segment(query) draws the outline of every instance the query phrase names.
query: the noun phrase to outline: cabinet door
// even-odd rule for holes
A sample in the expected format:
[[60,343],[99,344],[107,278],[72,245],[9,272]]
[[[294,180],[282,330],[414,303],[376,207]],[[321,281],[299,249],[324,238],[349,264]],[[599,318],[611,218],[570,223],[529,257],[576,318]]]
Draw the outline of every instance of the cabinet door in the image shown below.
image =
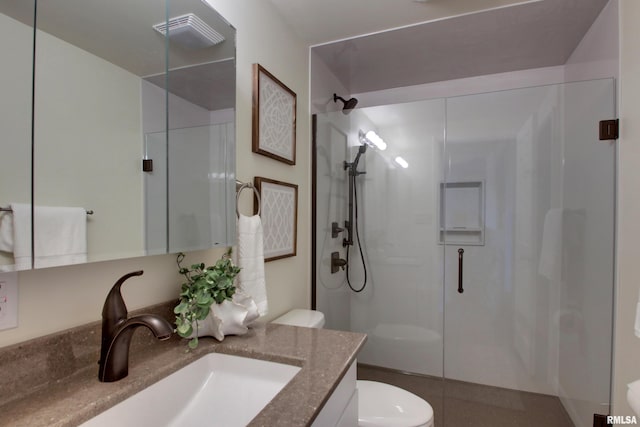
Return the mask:
[[357,363],[355,360],[324,406],[312,425],[314,427],[331,427],[335,426],[346,427],[355,427],[358,425],[357,408],[356,371]]
[[28,234],[30,234],[31,215],[30,211],[31,197],[32,107],[32,93],[34,29],[34,1],[7,0],[0,2],[0,54],[4,60],[0,72],[0,139],[0,226],[0,271],[22,270],[31,268],[31,240],[30,235],[25,236],[22,242],[15,242],[13,236],[13,226],[14,216],[10,205],[14,203],[26,204],[25,215],[19,218]]
[[[50,238],[48,223],[35,216],[34,266],[41,267],[179,252],[234,244],[235,233],[229,231],[235,226],[234,195],[235,155],[233,133],[221,130],[235,123],[235,30],[205,2],[198,0],[146,0],[142,1],[50,0],[38,3],[35,34],[34,155],[33,201],[37,212],[42,207],[71,207],[93,212],[81,222],[86,231],[71,238]],[[216,44],[189,45],[189,37],[174,37],[201,28],[206,25],[221,36]],[[74,242],[74,249],[63,252],[83,255],[54,260],[46,250],[56,241]],[[0,189],[0,204],[22,200],[16,195],[4,195]],[[31,65],[25,65],[23,75],[31,84]],[[19,0],[0,1],[0,13],[8,5]],[[31,150],[28,146],[27,166],[21,168],[30,172]],[[33,56],[32,39],[24,48]],[[154,164],[143,167],[142,159],[152,160]],[[169,20],[173,28],[167,37],[165,32]],[[32,200],[28,183],[26,201]],[[76,242],[82,242],[83,250],[77,250]],[[16,38],[4,37],[7,44]],[[176,24],[175,18],[186,18]]]

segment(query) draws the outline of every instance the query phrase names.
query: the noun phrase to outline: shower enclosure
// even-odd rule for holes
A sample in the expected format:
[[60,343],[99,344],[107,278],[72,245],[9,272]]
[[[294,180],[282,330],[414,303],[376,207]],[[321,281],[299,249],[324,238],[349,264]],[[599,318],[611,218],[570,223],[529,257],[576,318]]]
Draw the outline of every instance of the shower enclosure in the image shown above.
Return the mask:
[[[380,376],[408,374],[408,388],[426,398],[434,408],[437,426],[514,425],[593,425],[594,414],[609,414],[614,266],[615,142],[598,140],[598,122],[615,117],[614,80],[603,79],[356,109],[347,116],[340,111],[315,116],[315,306],[326,314],[328,328],[366,332],[369,338],[357,361],[365,368],[375,367]],[[353,235],[359,232],[360,242],[345,246],[350,177],[344,165],[361,152],[355,184]],[[387,144],[385,151],[371,144],[364,153],[362,134],[374,130]],[[332,259],[348,259],[349,278],[353,288],[366,287],[356,294],[346,283],[346,269],[332,273]],[[554,419],[547,407],[556,403],[560,415]],[[343,232],[331,226],[336,221]]]

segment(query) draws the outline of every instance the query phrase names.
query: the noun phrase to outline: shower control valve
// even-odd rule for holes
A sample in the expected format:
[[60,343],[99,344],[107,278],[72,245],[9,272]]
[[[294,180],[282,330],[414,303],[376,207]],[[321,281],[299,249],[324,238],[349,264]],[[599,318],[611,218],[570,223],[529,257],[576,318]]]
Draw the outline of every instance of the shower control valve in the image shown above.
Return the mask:
[[346,265],[347,265],[347,261],[343,259],[340,258],[339,252],[332,252],[331,255],[331,273],[333,274],[339,271],[340,267],[343,271],[344,270]]

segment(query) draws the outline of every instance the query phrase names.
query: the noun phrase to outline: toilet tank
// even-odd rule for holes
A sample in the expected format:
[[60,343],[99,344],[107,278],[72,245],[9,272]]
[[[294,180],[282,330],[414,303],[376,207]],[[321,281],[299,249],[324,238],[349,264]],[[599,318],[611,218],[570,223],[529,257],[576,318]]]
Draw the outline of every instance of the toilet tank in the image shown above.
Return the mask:
[[323,313],[318,311],[305,309],[294,309],[272,321],[272,323],[282,324],[314,328],[322,328],[325,323],[325,318]]

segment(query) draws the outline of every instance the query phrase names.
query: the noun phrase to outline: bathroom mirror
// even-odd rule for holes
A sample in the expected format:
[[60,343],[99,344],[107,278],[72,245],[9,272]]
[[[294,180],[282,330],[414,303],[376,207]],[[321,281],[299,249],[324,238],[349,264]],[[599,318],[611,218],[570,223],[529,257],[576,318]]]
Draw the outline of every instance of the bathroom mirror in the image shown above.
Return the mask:
[[[34,5],[22,0],[3,0],[0,4],[0,47],[10,58],[17,54],[21,64],[3,66],[3,85],[21,95],[0,101],[0,118],[5,139],[0,139],[3,151],[12,155],[0,164],[0,208],[16,203],[31,203],[31,183],[33,179],[34,228],[33,263],[34,268],[212,248],[233,244],[235,232],[235,29],[202,0],[51,0],[38,2],[34,43]],[[77,225],[69,217],[49,219],[39,213],[50,207],[83,209],[86,213],[79,228],[86,228],[86,256],[74,256],[83,245],[58,234],[67,226],[76,237]],[[20,269],[10,252],[3,251],[1,263],[8,269]],[[33,139],[33,174],[31,178],[31,144]],[[14,213],[1,212],[3,220]],[[35,89],[31,104],[32,77]]]

